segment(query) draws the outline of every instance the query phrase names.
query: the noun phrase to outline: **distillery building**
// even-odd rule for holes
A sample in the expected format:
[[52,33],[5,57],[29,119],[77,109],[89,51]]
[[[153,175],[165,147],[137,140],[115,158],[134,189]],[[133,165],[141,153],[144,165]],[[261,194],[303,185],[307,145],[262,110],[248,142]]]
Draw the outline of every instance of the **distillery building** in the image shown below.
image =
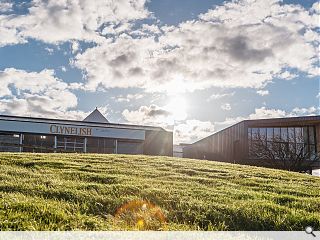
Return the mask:
[[173,134],[159,127],[110,123],[96,108],[91,114],[82,121],[67,120],[39,118],[0,115],[0,151],[15,152],[67,152],[90,153],[108,153],[131,154],[159,155],[172,156],[173,152]]
[[[297,168],[289,170],[306,171],[316,170],[320,168],[319,156],[320,142],[320,116],[308,116],[304,117],[278,118],[270,119],[246,120],[229,127],[187,146],[183,150],[183,157],[220,161],[234,163],[268,167],[283,168]],[[293,167],[288,165],[292,163],[296,164]],[[282,163],[277,165],[275,162]]]

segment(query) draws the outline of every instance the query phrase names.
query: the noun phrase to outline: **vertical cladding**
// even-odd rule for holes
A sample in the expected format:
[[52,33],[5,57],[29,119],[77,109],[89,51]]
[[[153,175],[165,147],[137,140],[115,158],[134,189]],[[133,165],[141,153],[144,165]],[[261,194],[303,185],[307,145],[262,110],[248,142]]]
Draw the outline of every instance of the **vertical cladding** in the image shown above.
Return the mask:
[[143,149],[144,149],[143,153],[147,155],[157,155],[172,156],[173,154],[173,132],[159,131],[146,130],[145,137],[144,145]]
[[316,137],[315,135],[316,139],[315,140],[317,144],[316,149],[319,154],[320,154],[320,123],[316,125],[315,126],[315,131]]
[[245,149],[244,142],[241,138],[244,132],[244,126],[243,122],[238,124],[237,124],[221,131],[199,141],[191,145],[184,149],[184,156],[186,157],[203,159],[204,158],[211,160],[215,160],[227,162],[235,162],[235,157],[238,159],[242,158],[244,149]]

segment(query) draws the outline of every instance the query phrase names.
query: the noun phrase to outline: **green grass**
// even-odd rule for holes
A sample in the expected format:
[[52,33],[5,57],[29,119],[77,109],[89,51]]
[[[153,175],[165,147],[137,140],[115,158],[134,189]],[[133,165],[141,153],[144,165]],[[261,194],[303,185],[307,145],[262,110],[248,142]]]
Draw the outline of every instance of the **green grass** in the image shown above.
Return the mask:
[[124,204],[134,200],[145,200],[151,202],[160,208],[166,217],[167,224],[154,224],[146,223],[143,229],[176,230],[303,230],[308,224],[319,230],[320,225],[320,178],[302,174],[270,169],[180,158],[119,155],[47,154],[24,154],[2,153],[0,157],[0,230],[124,230],[141,228],[126,220],[126,216],[115,217],[116,210]]

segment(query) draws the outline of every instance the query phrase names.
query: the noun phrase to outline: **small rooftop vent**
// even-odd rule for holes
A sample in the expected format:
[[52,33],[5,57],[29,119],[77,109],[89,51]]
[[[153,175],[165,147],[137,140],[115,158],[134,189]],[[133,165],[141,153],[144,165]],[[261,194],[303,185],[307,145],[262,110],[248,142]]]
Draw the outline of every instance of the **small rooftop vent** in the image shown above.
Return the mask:
[[104,117],[100,111],[96,108],[93,112],[88,115],[83,121],[89,122],[104,123],[109,123],[109,121]]

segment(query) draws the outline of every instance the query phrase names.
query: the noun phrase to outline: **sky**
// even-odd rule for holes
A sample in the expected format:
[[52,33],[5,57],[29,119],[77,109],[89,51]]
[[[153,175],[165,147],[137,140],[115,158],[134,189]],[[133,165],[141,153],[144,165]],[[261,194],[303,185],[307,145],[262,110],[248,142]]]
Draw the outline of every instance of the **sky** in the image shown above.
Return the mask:
[[81,120],[97,107],[112,122],[160,126],[174,132],[174,143],[191,143],[238,122],[247,119],[302,116],[319,114],[319,68],[320,4],[313,0],[237,0],[231,1],[209,0],[73,0],[43,0],[21,1],[0,0],[0,114]]

